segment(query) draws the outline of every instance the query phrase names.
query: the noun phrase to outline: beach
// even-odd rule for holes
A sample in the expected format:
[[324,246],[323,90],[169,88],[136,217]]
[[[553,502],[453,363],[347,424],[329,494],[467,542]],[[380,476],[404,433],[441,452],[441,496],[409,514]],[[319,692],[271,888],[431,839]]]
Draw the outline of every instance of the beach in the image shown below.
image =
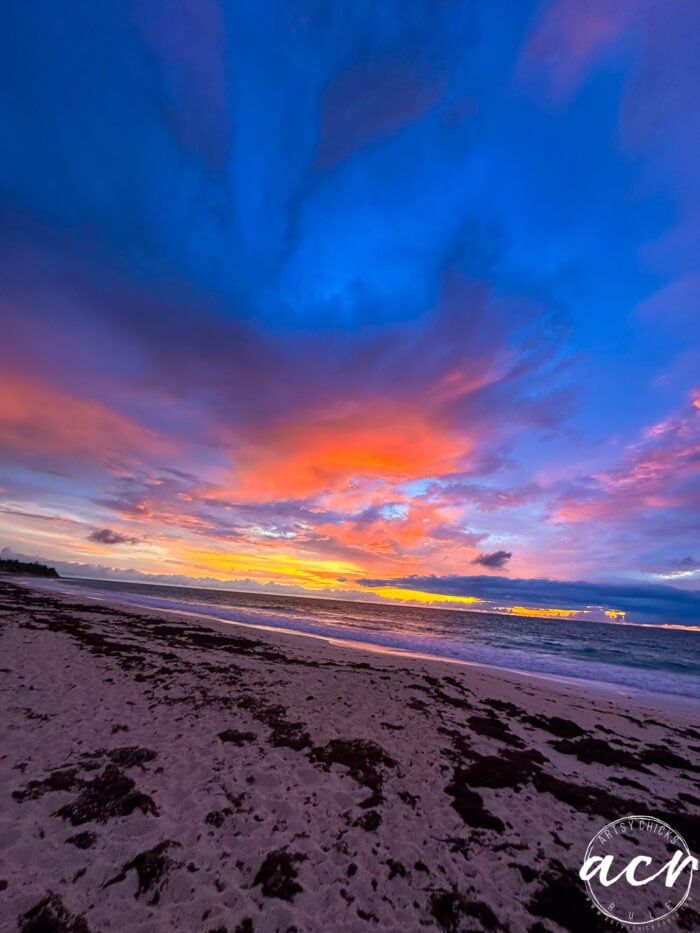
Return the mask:
[[[28,584],[1,580],[0,585],[1,716],[0,735],[0,929],[28,931],[223,931],[241,933],[283,931],[430,930],[593,931],[610,929],[590,903],[578,875],[587,843],[607,822],[630,814],[652,814],[673,826],[696,852],[700,847],[700,731],[697,706],[675,699],[644,696],[469,665],[342,646],[325,640],[67,596]],[[700,914],[690,900],[672,919],[671,929],[698,929]]]

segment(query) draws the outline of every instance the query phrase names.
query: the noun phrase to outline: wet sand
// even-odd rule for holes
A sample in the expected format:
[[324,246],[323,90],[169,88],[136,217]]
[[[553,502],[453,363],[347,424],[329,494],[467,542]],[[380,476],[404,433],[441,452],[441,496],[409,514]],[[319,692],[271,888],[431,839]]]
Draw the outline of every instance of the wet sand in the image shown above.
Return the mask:
[[[404,931],[435,930],[590,931],[609,929],[589,903],[578,873],[588,840],[611,819],[641,812],[665,819],[697,851],[700,847],[700,731],[697,710],[689,705],[451,663],[375,653],[297,636],[62,596],[17,582],[0,581],[0,930],[127,931]],[[673,919],[677,929],[700,929],[700,914],[689,904]]]

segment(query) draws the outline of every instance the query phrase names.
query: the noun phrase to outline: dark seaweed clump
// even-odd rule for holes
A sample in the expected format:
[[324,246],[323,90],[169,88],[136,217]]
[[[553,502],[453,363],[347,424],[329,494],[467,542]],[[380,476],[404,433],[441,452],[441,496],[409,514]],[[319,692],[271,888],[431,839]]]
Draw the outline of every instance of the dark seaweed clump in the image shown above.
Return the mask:
[[51,772],[44,780],[31,780],[24,789],[12,792],[13,799],[18,802],[24,802],[28,800],[35,800],[50,792],[69,791],[73,790],[80,782],[77,776],[78,772],[76,768],[67,768]]
[[305,860],[306,856],[300,853],[290,853],[283,850],[277,850],[268,854],[259,869],[254,880],[254,885],[261,885],[263,896],[279,898],[284,900],[293,901],[294,897],[304,889],[297,883],[298,872],[295,865]]
[[162,887],[168,872],[178,864],[167,853],[169,849],[180,844],[172,840],[164,840],[151,849],[138,854],[131,860],[123,865],[119,874],[105,883],[103,887],[124,881],[128,872],[134,871],[138,879],[138,888],[136,897],[153,892],[148,903],[153,905],[158,903]]
[[561,863],[555,860],[550,863],[549,870],[542,876],[543,886],[534,894],[527,908],[533,916],[545,918],[556,922],[571,933],[594,933],[609,929],[602,916],[596,912],[588,899],[583,886],[574,873],[565,869]]
[[491,829],[500,832],[506,828],[500,819],[485,808],[480,794],[470,788],[468,772],[460,768],[454,768],[452,782],[445,788],[445,792],[452,797],[452,805],[462,818],[466,824],[474,828]]
[[312,761],[321,763],[328,768],[333,764],[343,765],[348,769],[351,777],[359,784],[371,790],[372,794],[360,806],[373,807],[382,801],[381,793],[384,777],[381,768],[396,768],[397,762],[392,758],[375,742],[357,739],[353,740],[333,739],[326,746],[314,748],[310,756]]
[[254,733],[247,731],[240,731],[233,729],[227,729],[217,734],[219,738],[222,742],[232,744],[240,747],[250,742],[254,741],[256,737]]
[[93,847],[97,840],[96,834],[88,831],[85,831],[65,839],[65,844],[71,844],[79,849],[83,850]]
[[69,912],[59,895],[53,892],[48,892],[43,899],[19,918],[18,927],[20,933],[91,933],[83,915],[74,915]]
[[103,822],[113,817],[130,815],[134,810],[139,809],[145,814],[157,815],[157,809],[153,800],[150,796],[137,791],[133,780],[118,769],[116,765],[110,764],[91,782],[86,783],[76,800],[60,808],[56,813],[76,826],[93,821]]
[[502,929],[496,916],[488,905],[479,901],[471,901],[455,890],[435,891],[431,896],[430,905],[431,914],[437,922],[441,929],[450,933],[460,933],[464,930],[476,930],[472,921],[475,919],[479,921],[483,929],[490,930]]

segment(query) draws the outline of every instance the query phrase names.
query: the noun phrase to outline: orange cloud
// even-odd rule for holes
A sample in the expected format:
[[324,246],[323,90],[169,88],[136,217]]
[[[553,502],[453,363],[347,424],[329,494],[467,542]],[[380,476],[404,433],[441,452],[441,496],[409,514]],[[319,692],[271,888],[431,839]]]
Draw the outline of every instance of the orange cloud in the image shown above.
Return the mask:
[[410,406],[386,406],[363,410],[303,423],[279,426],[238,450],[240,467],[236,479],[236,496],[254,500],[288,498],[341,489],[358,477],[390,479],[396,482],[442,474],[458,468],[470,448],[468,438],[458,437],[437,421]]
[[475,544],[478,537],[462,529],[459,519],[459,508],[401,497],[386,510],[369,515],[351,516],[335,524],[325,523],[314,528],[316,535],[327,538],[329,546],[356,553],[368,569],[389,574],[397,572],[405,573],[408,565],[429,560],[434,570],[457,570],[465,560],[475,555]]

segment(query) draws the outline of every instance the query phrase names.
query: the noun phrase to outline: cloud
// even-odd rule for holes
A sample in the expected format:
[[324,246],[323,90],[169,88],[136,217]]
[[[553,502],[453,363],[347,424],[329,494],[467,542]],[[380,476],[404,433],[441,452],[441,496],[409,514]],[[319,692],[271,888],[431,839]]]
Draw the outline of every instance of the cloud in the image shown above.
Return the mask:
[[499,550],[492,553],[484,554],[480,554],[472,560],[472,563],[481,565],[490,569],[502,569],[512,557],[512,553],[503,550]]
[[182,0],[175,9],[162,0],[144,0],[133,7],[133,15],[142,34],[154,56],[159,80],[156,84],[159,105],[170,129],[186,150],[199,153],[208,167],[219,171],[229,152],[230,138],[229,97],[226,82],[226,38],[221,5],[215,0]]
[[573,529],[577,526],[588,527],[595,533],[618,531],[628,539],[636,533],[640,538],[673,540],[676,548],[696,541],[700,530],[700,482],[698,470],[700,459],[700,412],[689,400],[683,407],[666,418],[645,428],[637,439],[626,447],[617,464],[588,476],[581,476],[572,482],[563,484],[552,506],[551,520]]
[[417,73],[415,59],[402,62],[392,59],[376,62],[366,61],[335,77],[323,91],[320,106],[319,144],[316,154],[316,164],[326,170],[353,152],[380,141],[420,118],[439,100],[442,92],[439,82]]
[[583,82],[589,70],[624,33],[639,14],[642,4],[632,0],[615,0],[614,4],[603,0],[590,0],[583,6],[563,0],[548,0],[540,4],[540,15],[534,28],[528,36],[521,54],[519,69],[522,78],[541,80],[549,95],[559,103],[575,92]]
[[0,449],[6,459],[39,467],[49,465],[55,469],[58,463],[110,466],[119,463],[142,461],[149,456],[162,456],[175,451],[175,446],[169,439],[95,400],[76,396],[46,384],[38,375],[31,379],[28,373],[14,377],[9,372],[0,379]]
[[139,543],[139,539],[126,536],[107,528],[92,531],[88,536],[88,540],[93,542],[110,546],[125,544],[130,544],[134,545]]
[[680,583],[700,577],[700,562],[689,556],[682,558],[673,558],[663,561],[655,562],[650,565],[648,569],[649,573],[659,578],[675,581]]
[[686,558],[680,558],[669,561],[669,565],[673,570],[688,571],[692,571],[700,569],[700,562],[689,556],[684,557]]
[[627,613],[627,621],[666,624],[697,625],[700,614],[700,591],[686,591],[660,584],[634,583],[597,583],[582,581],[562,581],[543,579],[515,579],[499,576],[463,576],[412,575],[389,580],[365,578],[358,581],[361,585],[374,588],[397,587],[431,593],[459,596],[473,596],[485,602],[478,608],[505,609],[513,607],[549,607],[566,611],[575,610],[584,614],[599,609]]

